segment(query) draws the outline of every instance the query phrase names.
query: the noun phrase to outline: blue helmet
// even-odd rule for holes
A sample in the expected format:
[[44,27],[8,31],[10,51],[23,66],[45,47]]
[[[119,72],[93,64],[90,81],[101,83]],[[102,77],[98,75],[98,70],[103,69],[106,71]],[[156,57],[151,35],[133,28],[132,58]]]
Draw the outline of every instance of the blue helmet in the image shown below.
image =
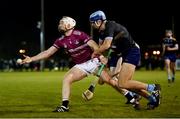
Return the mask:
[[104,12],[99,10],[95,12],[90,15],[89,20],[90,22],[94,22],[98,20],[106,20],[106,16]]

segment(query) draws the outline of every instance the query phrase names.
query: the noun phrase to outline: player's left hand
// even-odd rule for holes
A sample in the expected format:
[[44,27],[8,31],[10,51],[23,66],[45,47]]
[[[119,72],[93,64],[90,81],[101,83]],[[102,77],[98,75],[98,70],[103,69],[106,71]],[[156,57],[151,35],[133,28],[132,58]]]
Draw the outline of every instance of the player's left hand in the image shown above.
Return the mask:
[[21,64],[31,63],[32,61],[31,57],[24,55],[22,55],[26,58],[23,59]]

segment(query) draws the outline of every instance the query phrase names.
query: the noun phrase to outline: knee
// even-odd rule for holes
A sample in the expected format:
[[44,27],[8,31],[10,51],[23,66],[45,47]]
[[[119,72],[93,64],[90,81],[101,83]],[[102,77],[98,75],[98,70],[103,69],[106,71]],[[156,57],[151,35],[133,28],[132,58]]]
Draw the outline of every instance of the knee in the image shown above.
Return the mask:
[[167,64],[165,65],[167,70],[168,69],[170,68],[170,65]]
[[123,88],[127,89],[128,87],[128,81],[119,81],[118,86],[119,88]]
[[74,81],[71,80],[73,79],[71,75],[67,75],[69,76],[65,76],[63,80],[63,84],[70,84]]
[[118,81],[115,79],[110,79],[108,83],[110,85],[114,87],[118,87]]

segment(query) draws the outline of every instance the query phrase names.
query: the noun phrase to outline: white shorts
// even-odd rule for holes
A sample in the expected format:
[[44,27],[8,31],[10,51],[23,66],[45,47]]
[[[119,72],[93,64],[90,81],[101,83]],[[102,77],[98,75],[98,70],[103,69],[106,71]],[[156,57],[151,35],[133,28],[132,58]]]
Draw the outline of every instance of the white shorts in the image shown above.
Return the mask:
[[95,73],[95,72],[99,65],[100,67],[101,63],[98,59],[99,58],[94,58],[92,59],[80,64],[75,64],[77,65],[73,66],[85,72],[87,75]]

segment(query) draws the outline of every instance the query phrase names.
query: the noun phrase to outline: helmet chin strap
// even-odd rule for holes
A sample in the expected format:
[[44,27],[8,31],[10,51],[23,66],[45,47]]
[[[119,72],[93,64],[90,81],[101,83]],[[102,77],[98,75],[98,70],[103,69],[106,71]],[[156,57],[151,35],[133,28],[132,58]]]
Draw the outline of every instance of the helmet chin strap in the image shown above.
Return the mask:
[[65,32],[64,30],[64,34],[73,29],[75,28],[73,27],[69,29],[68,28]]
[[64,34],[69,31],[75,28],[73,26],[72,28],[64,30],[60,30],[61,33]]
[[70,30],[74,29],[74,27],[71,28],[66,30],[65,32],[69,31]]
[[102,22],[99,27],[98,30],[99,32],[102,25],[104,23]]
[[65,32],[67,32],[75,28],[73,27],[71,28],[66,30]]

